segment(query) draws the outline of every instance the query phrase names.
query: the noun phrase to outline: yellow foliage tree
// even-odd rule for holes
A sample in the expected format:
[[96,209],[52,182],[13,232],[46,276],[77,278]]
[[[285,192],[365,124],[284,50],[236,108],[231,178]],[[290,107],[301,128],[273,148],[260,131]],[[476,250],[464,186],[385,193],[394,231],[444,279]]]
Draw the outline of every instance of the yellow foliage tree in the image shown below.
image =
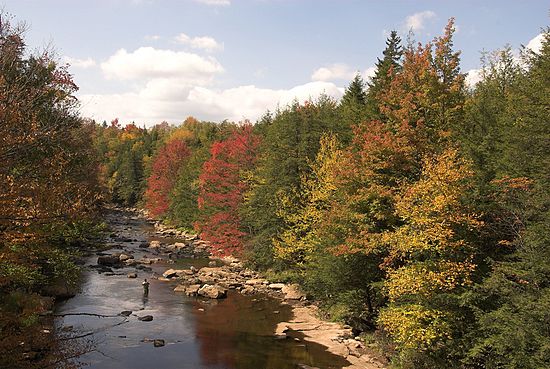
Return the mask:
[[301,176],[301,192],[292,197],[287,194],[279,194],[280,204],[277,215],[284,220],[286,227],[273,241],[276,256],[281,259],[302,265],[314,251],[319,239],[317,232],[318,227],[329,204],[329,200],[337,188],[335,170],[342,161],[342,154],[337,137],[331,134],[326,134],[321,137],[319,151],[314,162],[310,163],[311,172]]
[[438,341],[451,337],[453,314],[443,295],[457,292],[459,288],[472,284],[471,275],[475,268],[472,247],[464,240],[464,234],[478,227],[480,223],[475,215],[468,212],[461,200],[463,194],[467,189],[467,181],[472,175],[469,164],[460,158],[456,149],[450,148],[437,155],[424,159],[421,176],[418,181],[402,185],[400,192],[396,199],[396,212],[403,224],[394,230],[385,232],[383,236],[389,252],[384,265],[387,271],[387,279],[385,285],[390,304],[380,315],[380,323],[401,347],[419,350],[426,349]]

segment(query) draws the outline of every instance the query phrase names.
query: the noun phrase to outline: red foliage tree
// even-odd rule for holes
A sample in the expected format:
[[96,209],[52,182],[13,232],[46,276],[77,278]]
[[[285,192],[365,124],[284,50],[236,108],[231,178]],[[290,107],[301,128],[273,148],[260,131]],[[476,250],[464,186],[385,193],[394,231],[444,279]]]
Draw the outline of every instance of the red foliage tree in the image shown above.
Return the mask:
[[158,151],[153,160],[151,174],[147,181],[147,188],[145,193],[146,203],[146,207],[153,216],[161,216],[165,215],[169,207],[169,196],[176,182],[178,172],[181,167],[190,154],[190,151],[185,142],[179,139],[175,139],[168,142]]
[[211,146],[211,158],[204,163],[199,179],[199,193],[198,204],[200,211],[199,219],[195,224],[195,228],[201,232],[201,237],[211,242],[215,254],[224,255],[236,253],[242,250],[244,238],[246,234],[241,227],[241,218],[239,214],[239,208],[243,200],[244,193],[248,188],[248,184],[245,178],[246,173],[252,169],[256,160],[256,154],[260,141],[259,136],[253,133],[252,125],[247,124],[240,127],[225,140],[216,142]]

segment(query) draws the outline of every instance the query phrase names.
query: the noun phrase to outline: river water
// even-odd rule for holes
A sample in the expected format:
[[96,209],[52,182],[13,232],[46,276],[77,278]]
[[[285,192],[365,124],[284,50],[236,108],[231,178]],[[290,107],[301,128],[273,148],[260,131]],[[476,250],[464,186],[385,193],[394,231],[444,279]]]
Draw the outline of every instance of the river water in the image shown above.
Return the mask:
[[[173,265],[162,263],[153,264],[151,271],[137,270],[138,278],[134,279],[127,278],[126,273],[137,271],[132,267],[113,270],[122,275],[107,275],[89,267],[96,264],[97,256],[91,256],[86,261],[81,290],[75,297],[58,304],[56,308],[56,331],[66,350],[77,357],[72,362],[83,367],[98,369],[194,368],[217,369],[248,368],[252,369],[269,368],[275,369],[296,368],[299,363],[321,368],[340,368],[348,364],[345,360],[326,351],[323,346],[299,340],[283,339],[274,336],[274,330],[277,323],[291,318],[291,308],[276,300],[263,295],[245,296],[235,291],[230,291],[227,298],[222,300],[213,300],[187,296],[173,292],[176,282],[158,282],[154,277]],[[167,244],[178,240],[155,237],[153,227],[147,222],[128,213],[117,212],[109,215],[107,219],[118,235],[137,240],[137,242],[117,242],[109,252],[132,252],[136,260],[142,256],[157,257],[150,250],[137,248],[141,241],[160,240]],[[204,259],[178,260],[178,267],[203,266],[209,261]],[[146,277],[151,283],[148,296],[144,296],[141,282]],[[153,315],[153,320],[149,322],[137,320],[144,315]],[[154,347],[154,339],[163,339],[165,346]],[[124,310],[132,311],[132,315],[125,317],[117,315]]]

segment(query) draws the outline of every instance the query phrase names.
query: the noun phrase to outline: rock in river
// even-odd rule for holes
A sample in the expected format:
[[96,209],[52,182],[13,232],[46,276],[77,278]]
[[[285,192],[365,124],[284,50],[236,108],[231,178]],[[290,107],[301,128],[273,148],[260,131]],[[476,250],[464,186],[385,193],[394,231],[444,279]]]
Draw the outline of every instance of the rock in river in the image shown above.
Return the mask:
[[227,295],[227,290],[220,286],[216,285],[211,285],[205,284],[204,286],[199,289],[197,293],[201,296],[206,297],[213,299],[218,299],[225,298]]
[[153,342],[154,347],[161,347],[165,345],[165,340],[161,339],[155,339]]
[[138,317],[138,320],[148,322],[153,320],[153,316],[149,315],[144,315],[146,316]]
[[119,256],[119,260],[122,262],[123,262],[130,259],[134,259],[134,256],[132,255],[125,254],[121,253]]
[[150,242],[149,247],[150,248],[160,248],[161,244],[161,242],[157,240],[154,240]]

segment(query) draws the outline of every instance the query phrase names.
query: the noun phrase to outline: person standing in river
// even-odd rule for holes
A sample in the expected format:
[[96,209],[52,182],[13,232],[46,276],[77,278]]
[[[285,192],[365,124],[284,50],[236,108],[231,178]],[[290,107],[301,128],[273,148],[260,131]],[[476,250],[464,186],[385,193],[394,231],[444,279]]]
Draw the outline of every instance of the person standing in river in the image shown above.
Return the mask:
[[146,280],[148,279],[144,279],[144,281],[142,283],[143,288],[143,292],[144,296],[148,296],[149,290],[149,285],[150,283]]

